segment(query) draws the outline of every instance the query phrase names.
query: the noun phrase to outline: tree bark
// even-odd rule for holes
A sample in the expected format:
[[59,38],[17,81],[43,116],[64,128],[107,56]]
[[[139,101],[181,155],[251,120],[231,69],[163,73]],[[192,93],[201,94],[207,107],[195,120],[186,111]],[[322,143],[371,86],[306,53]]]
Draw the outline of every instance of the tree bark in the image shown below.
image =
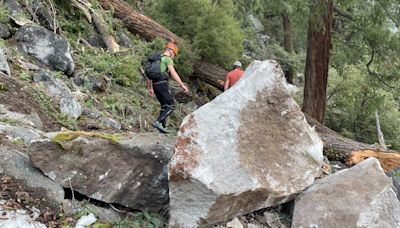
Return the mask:
[[194,76],[195,76],[208,84],[209,84],[217,88],[222,91],[223,91],[224,84],[225,78],[228,72],[224,69],[216,65],[204,62],[199,61],[195,63],[194,72]]
[[378,145],[373,145],[367,144],[350,139],[342,136],[322,124],[309,115],[305,114],[308,123],[315,128],[316,131],[323,142],[324,146],[324,154],[327,155],[330,160],[337,160],[344,161],[350,156],[352,152],[358,151],[369,150],[373,150],[379,152],[385,152],[398,153],[397,151],[391,150],[385,151],[385,149]]
[[127,3],[121,0],[98,0],[102,8],[113,11],[115,17],[119,18],[125,25],[131,33],[137,34],[147,40],[152,40],[158,37],[161,37],[167,40],[173,39],[177,43],[182,43],[183,41],[182,39],[153,20],[136,11]]
[[[285,51],[291,54],[292,52],[293,54],[293,38],[292,33],[293,35],[292,26],[288,13],[285,10],[282,15],[283,22],[284,36],[284,47]],[[285,70],[285,76],[287,80],[288,83],[293,84],[294,75],[294,71],[293,67],[289,65],[288,67],[289,68]]]
[[[331,36],[333,4],[333,0],[311,0],[311,13],[309,18],[308,39],[306,64],[305,73],[304,101],[303,106],[303,111],[313,117],[321,123],[324,123],[326,104],[326,94],[328,74],[330,53],[331,43],[330,45]],[[323,9],[321,15],[317,14]]]
[[115,40],[113,36],[110,35],[108,30],[106,26],[104,25],[104,21],[94,12],[92,12],[91,15],[96,28],[99,34],[101,35],[102,39],[106,45],[109,52],[113,53],[119,50],[119,46]]

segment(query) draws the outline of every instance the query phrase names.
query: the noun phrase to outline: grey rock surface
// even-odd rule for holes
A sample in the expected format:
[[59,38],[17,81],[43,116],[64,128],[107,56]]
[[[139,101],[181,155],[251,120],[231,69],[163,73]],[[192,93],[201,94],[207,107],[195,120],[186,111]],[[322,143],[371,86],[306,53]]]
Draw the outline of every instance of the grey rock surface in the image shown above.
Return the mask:
[[0,38],[3,39],[7,39],[11,37],[11,33],[10,30],[7,25],[0,23]]
[[173,150],[174,140],[161,134],[140,134],[124,135],[118,142],[94,137],[79,137],[72,140],[58,143],[48,140],[35,141],[29,149],[29,157],[33,164],[45,173],[49,177],[65,187],[69,187],[69,179],[74,190],[89,197],[108,203],[117,203],[135,209],[154,211],[165,210],[168,206],[168,177],[167,166]]
[[34,188],[39,188],[45,191],[46,195],[49,199],[51,204],[56,208],[61,204],[64,198],[64,191],[61,186],[42,174],[38,169],[33,166],[29,160],[28,156],[16,150],[11,150],[6,148],[0,147],[0,165],[3,169],[5,174],[12,176],[17,179],[26,181],[27,186]]
[[30,145],[31,141],[39,139],[44,137],[43,133],[41,131],[27,127],[18,126],[14,126],[6,124],[4,124],[0,122],[0,133],[2,133],[7,136],[10,140],[22,140],[25,145],[28,146]]
[[74,71],[75,65],[72,57],[71,52],[70,46],[67,40],[58,35],[57,35],[43,27],[35,25],[26,25],[20,28],[19,28],[15,36],[23,51],[29,55],[33,56],[40,62],[50,67],[54,70],[58,70],[63,72],[68,75],[71,75]]
[[46,89],[46,90],[51,97],[55,98],[59,101],[60,109],[61,113],[65,114],[75,119],[79,118],[82,113],[82,108],[79,102],[73,95],[71,91],[63,81],[58,79],[54,78],[50,72],[42,71],[33,78],[36,83],[42,83]]
[[296,198],[293,218],[291,227],[355,227],[359,228],[363,227],[400,227],[400,203],[393,189],[392,181],[386,176],[377,159],[372,157],[364,161],[349,169],[339,171],[318,181],[312,186],[302,193]]
[[195,227],[201,225],[208,225],[223,221],[264,208],[280,204],[289,200],[312,184],[319,171],[323,159],[322,150],[322,142],[314,130],[308,125],[300,108],[292,98],[280,66],[275,61],[255,61],[247,69],[244,76],[234,86],[194,112],[185,118],[178,133],[175,152],[170,165],[170,212],[171,216],[170,225],[182,227]]
[[9,76],[11,76],[10,68],[8,62],[7,63],[7,58],[2,49],[1,47],[0,50],[0,71],[5,74]]

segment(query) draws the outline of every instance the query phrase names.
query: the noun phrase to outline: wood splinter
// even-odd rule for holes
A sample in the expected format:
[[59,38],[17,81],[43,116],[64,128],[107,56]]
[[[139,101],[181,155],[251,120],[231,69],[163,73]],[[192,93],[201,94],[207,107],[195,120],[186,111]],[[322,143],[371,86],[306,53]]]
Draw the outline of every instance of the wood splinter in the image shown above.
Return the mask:
[[347,165],[351,166],[359,163],[370,157],[374,157],[378,159],[381,165],[385,172],[390,172],[398,168],[400,168],[400,154],[398,153],[394,153],[382,152],[374,150],[359,150],[351,152],[351,153],[347,159],[346,162]]

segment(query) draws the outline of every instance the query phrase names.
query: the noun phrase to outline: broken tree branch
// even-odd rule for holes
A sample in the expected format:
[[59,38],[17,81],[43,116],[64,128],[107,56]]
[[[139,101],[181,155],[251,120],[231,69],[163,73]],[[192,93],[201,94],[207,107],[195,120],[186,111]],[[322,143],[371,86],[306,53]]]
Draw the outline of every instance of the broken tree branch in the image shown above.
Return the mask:
[[387,150],[387,149],[384,138],[383,133],[382,134],[380,123],[378,111],[376,109],[375,113],[376,125],[378,138],[380,146],[385,150]]

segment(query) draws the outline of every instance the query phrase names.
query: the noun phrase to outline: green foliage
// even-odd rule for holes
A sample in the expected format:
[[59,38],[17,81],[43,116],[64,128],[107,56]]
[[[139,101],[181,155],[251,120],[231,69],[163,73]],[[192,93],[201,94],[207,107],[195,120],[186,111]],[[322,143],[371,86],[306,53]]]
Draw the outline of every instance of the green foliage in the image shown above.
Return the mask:
[[54,136],[52,140],[55,142],[61,143],[67,141],[69,141],[81,136],[92,137],[96,138],[100,138],[110,140],[114,142],[116,142],[119,140],[119,136],[115,134],[99,133],[95,132],[75,131],[63,131],[65,132],[61,132]]
[[16,125],[20,124],[20,121],[19,121],[15,119],[5,117],[1,117],[3,118],[0,118],[0,122],[3,123],[15,126]]
[[239,25],[233,16],[233,3],[229,0],[219,1],[219,4],[213,4],[208,0],[162,0],[156,6],[154,11],[149,13],[155,18],[162,22],[173,32],[191,42],[193,47],[198,50],[199,55],[209,62],[224,65],[229,65],[240,56],[243,51],[243,45],[244,37]]
[[132,55],[127,55],[123,54],[119,55],[101,51],[102,50],[90,50],[83,51],[80,56],[79,54],[78,61],[82,66],[82,67],[88,69],[92,69],[100,73],[111,76],[112,80],[121,85],[126,86],[137,84],[140,77],[138,73],[138,69],[141,65],[141,59],[136,58]]
[[147,212],[143,212],[138,212],[134,213],[131,219],[125,219],[125,220],[114,223],[113,226],[115,228],[156,228],[163,227],[163,223],[164,223],[162,218],[156,214]]
[[77,120],[73,118],[72,118],[65,114],[59,113],[56,118],[57,122],[63,126],[70,130],[77,130],[79,129]]
[[0,23],[7,23],[9,21],[10,13],[5,5],[3,4],[4,5],[0,5]]
[[78,38],[88,38],[92,34],[96,34],[96,32],[93,25],[88,22],[84,14],[79,10],[74,9],[69,1],[56,0],[55,3],[56,4],[59,21],[58,22],[61,30],[61,34],[66,38],[67,38],[72,47],[78,48],[78,43],[77,45]]
[[52,117],[57,120],[58,123],[67,128],[71,130],[75,130],[78,129],[78,125],[76,120],[64,114],[61,114],[54,106],[51,101],[52,100],[47,94],[43,86],[39,85],[36,85],[32,87],[32,89],[33,95],[35,100],[40,104],[42,109],[45,114]]
[[57,113],[59,113],[54,107],[52,103],[51,104],[51,99],[47,94],[42,85],[36,85],[32,87],[32,89],[33,95],[35,100],[41,105],[42,109],[46,115],[56,117]]
[[393,149],[399,149],[400,139],[399,133],[400,131],[400,113],[398,109],[398,105],[393,94],[373,85],[369,77],[365,77],[357,66],[349,66],[343,69],[343,77],[336,73],[332,73],[329,80],[328,101],[328,111],[326,121],[327,126],[347,137],[363,142],[372,144],[378,142],[376,130],[375,113],[376,109],[380,114],[381,127],[385,138],[386,144],[391,144]]
[[30,81],[32,80],[33,72],[28,70],[23,70],[23,71],[19,73],[19,78],[24,81]]
[[0,38],[0,48],[8,47],[7,46],[7,42],[3,39]]

